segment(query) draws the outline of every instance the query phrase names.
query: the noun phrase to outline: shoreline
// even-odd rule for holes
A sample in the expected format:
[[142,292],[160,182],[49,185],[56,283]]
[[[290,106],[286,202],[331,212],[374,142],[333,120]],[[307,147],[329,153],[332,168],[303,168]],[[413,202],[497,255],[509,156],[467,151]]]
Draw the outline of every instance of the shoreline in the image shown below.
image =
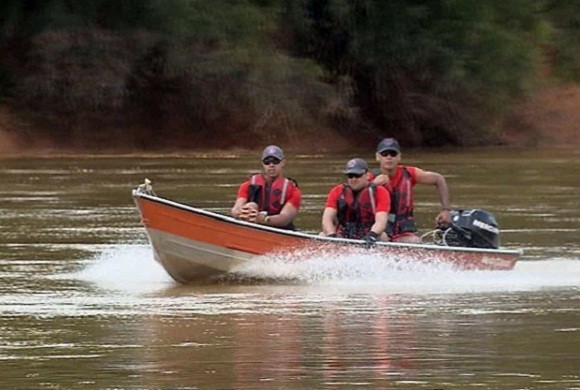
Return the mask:
[[[450,151],[480,149],[497,149],[560,148],[576,148],[580,146],[580,85],[572,84],[562,86],[547,88],[514,103],[510,111],[498,121],[498,131],[497,144],[486,146],[447,146],[435,148],[424,147],[404,148],[408,150],[417,150]],[[221,145],[204,145],[198,148],[188,148],[171,147],[157,150],[147,150],[127,147],[95,149],[64,147],[38,139],[30,139],[25,147],[25,141],[18,142],[13,134],[18,134],[20,129],[26,129],[27,125],[12,116],[8,107],[0,105],[0,158],[9,158],[89,156],[152,156],[193,156],[234,157],[260,148],[225,148]],[[375,143],[366,139],[364,143],[356,144],[355,138],[349,138],[327,129],[320,129],[316,134],[312,132],[279,144],[283,149],[300,154],[321,154],[341,152],[364,152]],[[265,141],[264,145],[277,143]]]

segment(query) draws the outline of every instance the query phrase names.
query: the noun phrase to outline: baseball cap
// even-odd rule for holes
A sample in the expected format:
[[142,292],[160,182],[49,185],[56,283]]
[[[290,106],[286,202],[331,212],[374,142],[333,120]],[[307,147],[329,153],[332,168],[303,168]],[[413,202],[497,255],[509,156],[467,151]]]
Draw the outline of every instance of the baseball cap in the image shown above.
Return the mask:
[[385,139],[381,140],[377,146],[377,153],[380,153],[389,150],[395,151],[400,154],[400,146],[398,142],[398,141],[393,138],[383,138]]
[[347,162],[345,171],[343,172],[346,174],[361,174],[365,173],[368,169],[368,165],[367,163],[364,159],[360,158],[353,158]]
[[263,160],[268,157],[274,157],[280,160],[284,160],[284,155],[283,150],[279,147],[275,145],[270,145],[265,148],[262,154],[262,160]]

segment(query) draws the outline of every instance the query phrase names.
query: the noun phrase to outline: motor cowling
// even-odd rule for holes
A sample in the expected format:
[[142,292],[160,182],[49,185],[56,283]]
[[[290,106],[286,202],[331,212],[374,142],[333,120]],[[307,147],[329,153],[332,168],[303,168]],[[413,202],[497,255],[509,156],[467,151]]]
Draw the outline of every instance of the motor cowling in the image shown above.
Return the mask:
[[443,228],[442,239],[443,244],[450,246],[496,249],[500,247],[499,227],[495,217],[490,213],[483,210],[474,209],[468,210],[455,210],[451,211],[451,225],[444,229]]

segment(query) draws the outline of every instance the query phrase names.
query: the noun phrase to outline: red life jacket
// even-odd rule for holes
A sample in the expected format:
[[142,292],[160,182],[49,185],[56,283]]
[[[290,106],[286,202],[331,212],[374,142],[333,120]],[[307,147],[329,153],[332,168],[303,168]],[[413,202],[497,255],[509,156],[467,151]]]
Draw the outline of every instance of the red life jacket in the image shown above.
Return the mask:
[[280,213],[284,205],[290,197],[290,193],[296,188],[296,184],[293,180],[281,177],[276,178],[272,183],[267,184],[263,175],[261,174],[255,174],[250,177],[250,184],[248,188],[248,201],[257,203],[260,211],[266,211],[270,215],[275,215]]
[[388,217],[388,221],[386,233],[391,237],[404,233],[418,231],[413,216],[413,185],[410,174],[406,167],[401,166],[402,174],[397,182],[391,182],[387,188],[390,194],[391,200],[391,208]]
[[375,221],[376,205],[376,186],[371,183],[355,195],[350,185],[343,184],[343,190],[341,195],[338,199],[337,210],[337,215],[338,223],[337,234],[342,237],[358,239],[362,238],[369,233],[371,228]]

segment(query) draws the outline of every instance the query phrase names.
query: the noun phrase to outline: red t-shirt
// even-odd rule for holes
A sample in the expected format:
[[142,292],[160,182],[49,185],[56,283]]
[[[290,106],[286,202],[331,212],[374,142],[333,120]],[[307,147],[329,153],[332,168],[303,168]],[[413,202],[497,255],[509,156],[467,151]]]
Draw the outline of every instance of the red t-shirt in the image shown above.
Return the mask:
[[[296,186],[288,186],[288,190],[286,194],[286,202],[291,204],[298,210],[300,209],[301,201],[301,193],[300,189]],[[250,184],[250,180],[248,180],[243,183],[240,186],[237,193],[237,198],[247,198],[248,194],[248,188]]]
[[[390,196],[388,192],[385,188],[381,186],[377,186],[375,194],[376,204],[376,212],[389,212],[390,208]],[[340,184],[332,188],[327,198],[325,206],[330,208],[337,209],[337,203],[339,199],[343,192],[343,184]]]

